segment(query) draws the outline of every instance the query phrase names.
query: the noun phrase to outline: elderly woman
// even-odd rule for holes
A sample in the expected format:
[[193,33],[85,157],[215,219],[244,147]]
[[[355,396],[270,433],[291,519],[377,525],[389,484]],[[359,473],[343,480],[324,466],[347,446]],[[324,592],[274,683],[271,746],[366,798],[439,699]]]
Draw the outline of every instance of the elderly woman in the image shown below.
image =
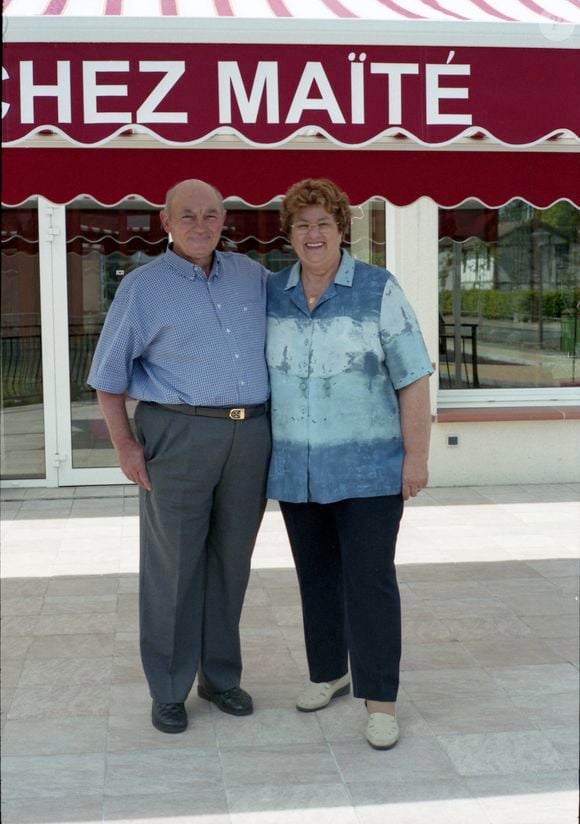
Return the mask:
[[368,713],[366,737],[372,748],[388,749],[398,741],[399,730],[395,715],[401,646],[400,600],[394,564],[396,541],[404,500],[417,494],[426,484],[430,421],[428,378],[433,369],[414,313],[395,278],[386,270],[355,260],[341,246],[351,216],[347,197],[333,182],[323,179],[308,179],[291,186],[283,201],[280,219],[300,261],[269,279],[267,357],[271,376],[273,448],[267,495],[279,500],[296,565],[301,597],[310,682],[297,701],[297,709],[307,712],[322,709],[334,698],[349,692],[351,677],[354,697],[364,698]]

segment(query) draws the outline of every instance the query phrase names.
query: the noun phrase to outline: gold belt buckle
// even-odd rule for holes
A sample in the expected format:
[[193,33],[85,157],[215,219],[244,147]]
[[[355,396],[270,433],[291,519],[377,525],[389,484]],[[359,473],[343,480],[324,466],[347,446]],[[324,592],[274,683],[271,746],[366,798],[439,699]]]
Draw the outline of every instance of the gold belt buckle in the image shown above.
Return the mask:
[[245,408],[232,408],[229,413],[229,418],[235,420],[245,420]]

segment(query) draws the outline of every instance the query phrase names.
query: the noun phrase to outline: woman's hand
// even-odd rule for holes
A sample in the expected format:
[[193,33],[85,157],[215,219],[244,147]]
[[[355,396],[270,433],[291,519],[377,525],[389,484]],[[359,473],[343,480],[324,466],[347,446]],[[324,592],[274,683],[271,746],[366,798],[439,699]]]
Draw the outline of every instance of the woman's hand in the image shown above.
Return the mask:
[[402,480],[402,496],[405,501],[411,497],[415,497],[428,483],[428,470],[427,461],[425,457],[421,455],[406,454],[403,465]]
[[402,473],[402,495],[404,500],[414,497],[428,484],[428,462],[431,421],[429,398],[429,376],[424,376],[413,383],[399,390],[399,405],[404,448],[405,454]]

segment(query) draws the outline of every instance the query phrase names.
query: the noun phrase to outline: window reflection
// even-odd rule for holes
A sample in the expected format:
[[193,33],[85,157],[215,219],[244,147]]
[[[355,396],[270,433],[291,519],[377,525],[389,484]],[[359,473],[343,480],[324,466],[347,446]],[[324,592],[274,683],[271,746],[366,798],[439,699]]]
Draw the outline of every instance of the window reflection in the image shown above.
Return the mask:
[[240,201],[229,200],[226,204],[227,212],[221,243],[222,251],[231,251],[245,254],[257,261],[271,271],[279,271],[295,261],[296,257],[286,236],[280,231],[279,202],[260,208],[250,207]]
[[383,200],[373,199],[359,206],[355,206],[351,208],[352,217],[350,231],[346,238],[346,245],[353,257],[373,265],[386,268],[386,225],[385,204]]
[[164,252],[168,239],[161,225],[158,209],[135,199],[115,208],[104,208],[87,199],[73,203],[66,211],[67,239],[67,268],[69,323],[69,354],[73,464],[74,468],[115,466],[117,462],[97,403],[95,391],[85,383],[98,338],[106,315],[121,280],[128,273]]
[[[159,209],[134,198],[112,208],[103,207],[84,197],[66,209],[70,379],[73,458],[73,467],[109,467],[117,464],[97,402],[94,390],[85,383],[103,322],[121,280],[128,272],[165,252],[167,238],[159,218]],[[280,230],[279,201],[257,208],[230,198],[226,204],[227,214],[220,245],[221,250],[243,253],[258,261],[271,271],[279,271],[297,259],[288,239]],[[354,209],[351,230],[344,241],[354,256],[384,267],[385,261],[385,202],[376,200]]]
[[[273,202],[265,207],[256,208],[248,206],[241,201],[230,200],[226,203],[227,215],[222,238],[222,247],[224,251],[234,251],[247,254],[273,272],[279,271],[295,262],[297,258],[288,239],[281,231],[279,214],[280,202]],[[374,265],[386,267],[385,222],[385,204],[383,200],[373,199],[362,205],[353,207],[351,225],[345,234],[344,245],[355,258],[368,262]]]
[[1,445],[2,479],[45,478],[45,456],[41,335],[39,257],[38,252],[38,223],[36,202],[22,207],[4,209],[2,216],[2,274],[1,279],[2,301],[1,318],[2,430]]
[[440,388],[510,388],[572,386],[579,384],[580,330],[580,251],[579,240],[580,212],[567,202],[560,202],[545,210],[537,210],[518,200],[497,210],[482,207],[440,210],[439,283],[440,334],[439,338]]

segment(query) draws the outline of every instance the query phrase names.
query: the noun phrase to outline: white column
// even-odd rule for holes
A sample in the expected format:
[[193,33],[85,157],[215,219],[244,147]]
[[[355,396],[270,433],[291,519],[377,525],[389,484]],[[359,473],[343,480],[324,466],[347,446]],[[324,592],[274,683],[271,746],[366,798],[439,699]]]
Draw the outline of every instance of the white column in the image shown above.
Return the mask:
[[[387,268],[396,276],[418,317],[431,359],[434,363],[438,363],[438,341],[439,337],[438,308],[438,205],[429,198],[423,197],[410,205],[402,208],[386,203],[386,254]],[[430,381],[431,403],[432,413],[436,414],[438,385],[437,372]]]
[[[40,289],[41,303],[41,326],[44,412],[46,487],[58,487],[59,447],[59,426],[68,394],[63,395],[59,371],[63,341],[66,348],[66,325],[62,328],[63,303],[66,324],[67,293],[66,288],[66,265],[65,206],[56,206],[39,196],[38,203]],[[64,262],[64,289],[63,284],[63,258]],[[65,353],[68,359],[68,349]]]

